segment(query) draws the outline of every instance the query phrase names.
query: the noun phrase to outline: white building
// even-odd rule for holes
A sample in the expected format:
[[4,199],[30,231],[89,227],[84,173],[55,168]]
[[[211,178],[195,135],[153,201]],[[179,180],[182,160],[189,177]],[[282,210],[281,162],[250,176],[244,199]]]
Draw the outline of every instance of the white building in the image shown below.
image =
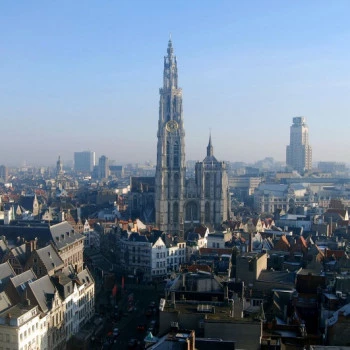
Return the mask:
[[186,261],[186,243],[184,242],[179,242],[174,244],[167,246],[167,271],[169,272],[174,271],[178,271],[181,264],[184,264]]
[[97,249],[101,248],[100,247],[100,234],[90,227],[89,222],[86,220],[84,224],[83,231],[83,235],[85,236],[84,245],[84,249],[93,247]]
[[6,309],[0,313],[0,349],[15,349],[22,350],[37,349],[48,350],[47,335],[47,327],[46,316],[41,314],[38,306],[32,305],[27,300],[25,304],[17,304]]
[[160,236],[152,246],[152,260],[151,258],[152,264],[152,278],[161,276],[165,276],[167,272],[167,249],[165,244],[161,237]]
[[78,287],[78,296],[76,313],[78,313],[79,325],[79,330],[90,320],[91,320],[94,315],[95,311],[95,284],[91,274],[90,274],[89,270],[85,269],[79,273],[78,272],[77,278],[80,283]]
[[186,243],[177,239],[170,235],[163,234],[157,237],[142,235],[136,232],[132,232],[127,238],[121,240],[120,246],[121,248],[121,265],[128,274],[133,275],[148,281],[155,278],[165,277],[169,272],[178,270],[180,265],[186,261]]
[[230,241],[232,238],[232,234],[231,232],[223,231],[224,232],[209,233],[208,237],[207,238],[207,247],[210,248],[222,249],[226,248],[225,245],[225,243]]

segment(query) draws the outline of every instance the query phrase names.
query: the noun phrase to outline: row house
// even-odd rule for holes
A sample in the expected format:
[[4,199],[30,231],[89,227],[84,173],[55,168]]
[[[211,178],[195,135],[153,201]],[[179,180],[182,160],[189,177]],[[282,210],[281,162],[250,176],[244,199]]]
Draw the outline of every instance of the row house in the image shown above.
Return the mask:
[[54,225],[50,226],[50,230],[52,238],[53,243],[59,254],[64,263],[65,267],[72,265],[77,272],[82,271],[83,267],[83,258],[84,242],[85,238],[83,234],[77,233],[69,223],[64,221]]
[[140,280],[144,280],[148,281],[151,280],[152,272],[151,274],[152,266],[151,260],[152,254],[151,255],[152,245],[149,241],[146,236],[134,232],[127,237],[121,239],[120,246],[120,263],[126,274],[137,276]]
[[168,272],[174,271],[178,271],[181,265],[185,263],[187,259],[186,258],[186,243],[184,242],[179,242],[174,245],[167,245],[167,264]]
[[148,280],[165,277],[170,271],[178,271],[180,264],[187,262],[186,261],[186,243],[175,238],[160,232],[154,232],[149,235],[142,235],[136,232],[134,232],[127,237],[121,240],[121,258],[120,262],[126,273],[136,276],[141,280],[150,281]]
[[210,248],[215,248],[224,249],[225,247],[226,242],[230,242],[232,239],[232,233],[227,231],[222,231],[224,232],[220,232],[210,233],[207,237],[207,247]]
[[49,349],[47,341],[47,316],[41,313],[38,306],[29,304],[31,302],[25,302],[12,306],[9,302],[5,293],[1,293],[2,300],[2,304],[0,312],[0,348],[5,349],[20,349],[24,350],[35,349],[41,349],[45,350]]
[[163,238],[159,237],[152,246],[152,278],[166,276],[167,272],[167,249],[165,243],[162,239]]
[[94,248],[99,249],[100,245],[100,234],[97,232],[92,228],[91,227],[87,219],[84,224],[83,230],[83,234],[85,238],[84,241],[84,248]]
[[0,273],[1,283],[4,287],[0,294],[2,302],[0,304],[0,348],[2,340],[19,345],[10,348],[23,349],[65,349],[68,340],[80,331],[84,325],[93,318],[95,307],[95,291],[94,280],[87,268],[77,274],[72,267],[63,269],[51,276],[47,275],[37,278],[32,270],[28,270],[18,275],[15,274],[8,262],[0,265]]

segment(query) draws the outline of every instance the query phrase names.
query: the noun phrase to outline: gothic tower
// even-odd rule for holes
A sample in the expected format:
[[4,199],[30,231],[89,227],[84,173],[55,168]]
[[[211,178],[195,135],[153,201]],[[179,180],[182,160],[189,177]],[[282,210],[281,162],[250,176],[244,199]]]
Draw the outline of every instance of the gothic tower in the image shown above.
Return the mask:
[[[204,160],[196,163],[195,168],[196,183],[198,187],[200,212],[200,222],[207,225],[213,225],[214,227],[218,227],[230,217],[230,199],[228,183],[228,178],[226,168],[226,164],[217,160],[214,155],[213,146],[210,134],[207,150],[207,154]],[[185,224],[187,221],[187,209],[186,211]]]
[[184,217],[183,219],[185,175],[186,171],[185,164],[185,144],[184,140],[185,136],[182,111],[182,90],[178,86],[177,60],[174,54],[171,40],[168,41],[167,55],[164,59],[163,86],[160,90],[159,117],[158,127],[157,160],[155,182],[155,194],[156,226],[161,230],[173,234],[178,234],[183,237]]

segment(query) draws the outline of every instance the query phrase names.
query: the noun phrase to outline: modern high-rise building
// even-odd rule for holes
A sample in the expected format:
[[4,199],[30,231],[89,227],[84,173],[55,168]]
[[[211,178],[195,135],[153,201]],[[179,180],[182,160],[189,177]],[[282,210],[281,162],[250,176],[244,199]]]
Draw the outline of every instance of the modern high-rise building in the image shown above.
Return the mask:
[[218,226],[229,217],[230,205],[226,164],[217,160],[214,156],[212,142],[210,136],[207,151],[207,155],[203,161],[196,164],[195,169],[195,178],[186,179],[185,144],[185,135],[182,104],[182,90],[178,86],[177,60],[174,54],[171,40],[169,40],[167,54],[164,58],[163,86],[160,90],[159,119],[158,124],[157,162],[155,180],[155,208],[156,226],[162,231],[183,236],[184,232],[200,224],[208,224],[212,226]]
[[6,166],[2,165],[0,165],[0,183],[1,181],[3,182],[7,182],[8,176],[8,168]]
[[83,172],[85,173],[92,172],[95,165],[95,152],[89,151],[83,151],[81,152],[75,152],[74,155],[74,170],[77,172]]
[[305,118],[303,117],[294,117],[292,126],[290,128],[290,143],[286,149],[286,162],[288,167],[299,172],[301,175],[307,171],[311,170],[312,166],[312,149],[309,143],[309,133]]
[[109,177],[109,172],[110,174],[109,167],[109,158],[103,155],[99,158],[98,169],[98,178],[100,179],[104,179]]

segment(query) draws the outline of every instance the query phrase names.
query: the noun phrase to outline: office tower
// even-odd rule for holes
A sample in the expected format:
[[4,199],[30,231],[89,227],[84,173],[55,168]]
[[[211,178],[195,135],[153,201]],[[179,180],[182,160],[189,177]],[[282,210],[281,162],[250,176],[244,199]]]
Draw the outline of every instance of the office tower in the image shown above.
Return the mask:
[[101,179],[105,179],[109,177],[109,158],[103,155],[99,158],[98,169],[98,178]]
[[196,164],[195,169],[195,179],[186,179],[185,154],[185,135],[182,104],[182,90],[178,86],[177,60],[174,54],[171,40],[168,41],[167,55],[164,59],[163,86],[160,90],[159,119],[158,126],[157,160],[155,180],[155,208],[156,226],[162,231],[183,236],[186,230],[191,229],[200,224],[209,224],[217,227],[228,218],[230,207],[226,163],[217,161],[213,153],[213,147],[210,135],[207,150],[207,155],[203,161]]
[[7,182],[8,176],[8,168],[6,166],[2,165],[0,167],[0,183],[1,181],[3,182]]
[[301,175],[308,171],[312,169],[312,149],[309,143],[308,127],[306,121],[304,117],[294,117],[292,126],[290,128],[290,145],[287,146],[286,151],[286,162],[288,167],[299,172]]
[[74,170],[77,172],[89,173],[92,172],[95,165],[95,152],[89,151],[84,151],[80,152],[75,152],[74,155]]

